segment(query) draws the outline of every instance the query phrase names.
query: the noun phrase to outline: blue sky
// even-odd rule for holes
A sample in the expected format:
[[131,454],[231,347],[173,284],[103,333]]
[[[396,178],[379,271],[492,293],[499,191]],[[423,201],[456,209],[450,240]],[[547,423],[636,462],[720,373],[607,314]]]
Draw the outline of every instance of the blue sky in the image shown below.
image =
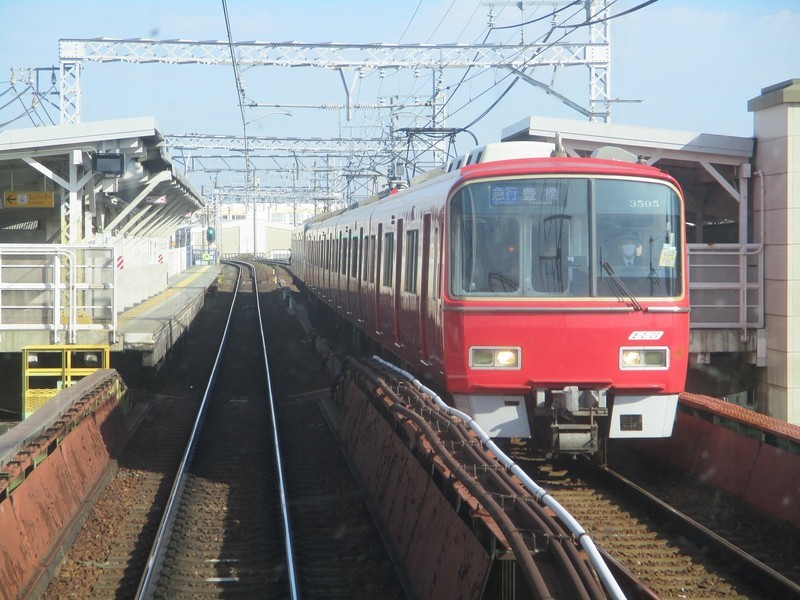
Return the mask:
[[[752,134],[752,116],[746,103],[764,87],[800,76],[800,2],[794,0],[662,0],[611,21],[611,95],[622,100],[642,100],[613,104],[611,120],[616,123],[746,136]],[[488,8],[481,0],[299,0],[287,1],[227,0],[234,40],[239,41],[470,43],[485,39]],[[83,0],[77,2],[0,0],[0,93],[8,90],[10,69],[58,65],[58,39],[92,37],[225,40],[226,30],[221,0],[140,0],[136,3]],[[83,63],[83,121],[153,114],[164,133],[241,133],[241,122],[231,67],[111,64]],[[497,140],[503,127],[532,115],[584,118],[530,85],[519,84],[501,100],[502,74],[473,72],[452,98],[447,126],[460,128],[497,101],[490,113],[472,128],[481,143]],[[343,84],[335,70],[256,68],[242,73],[249,99],[264,103],[343,103]],[[377,135],[376,115],[359,115],[348,123],[341,112],[291,109],[292,116],[268,114],[269,109],[250,109],[251,135],[298,136]],[[374,73],[360,82],[356,100],[374,103],[376,94],[427,94],[432,86],[430,75],[415,78],[409,72],[380,79]],[[588,78],[584,66],[556,72],[557,89],[583,105],[588,102]],[[511,7],[495,9],[498,26],[520,21],[520,10]],[[27,96],[0,109],[0,123],[22,114]],[[518,41],[518,30],[493,31],[488,42]],[[645,0],[616,0],[612,15],[640,6]],[[528,42],[546,30],[541,25],[525,28]],[[551,8],[526,8],[526,19],[546,14]],[[554,73],[543,69],[536,76],[549,83]],[[5,127],[32,126],[25,117]],[[13,96],[8,92],[0,98],[0,108]],[[448,72],[450,86],[461,75]]]

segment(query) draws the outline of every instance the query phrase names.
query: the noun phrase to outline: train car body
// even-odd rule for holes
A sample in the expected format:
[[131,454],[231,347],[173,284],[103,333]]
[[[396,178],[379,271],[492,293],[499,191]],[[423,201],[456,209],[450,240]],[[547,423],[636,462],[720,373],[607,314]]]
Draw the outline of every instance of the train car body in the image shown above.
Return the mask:
[[[613,160],[557,157],[522,157],[467,164],[391,195],[311,220],[293,232],[291,268],[307,289],[379,346],[398,358],[495,437],[534,437],[538,445],[552,453],[602,453],[606,438],[657,438],[671,435],[678,397],[685,383],[688,355],[689,310],[682,192],[674,179],[653,167]],[[507,157],[511,153],[504,143],[504,151],[484,154]]]

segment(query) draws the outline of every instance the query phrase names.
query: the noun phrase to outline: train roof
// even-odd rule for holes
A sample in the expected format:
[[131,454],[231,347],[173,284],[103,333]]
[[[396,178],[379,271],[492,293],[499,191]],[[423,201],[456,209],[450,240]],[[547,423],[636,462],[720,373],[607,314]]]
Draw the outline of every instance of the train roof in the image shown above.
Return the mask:
[[461,175],[468,179],[479,177],[505,175],[553,173],[558,174],[576,174],[599,175],[653,177],[674,182],[673,178],[666,172],[656,167],[642,163],[603,158],[579,157],[553,157],[541,160],[521,158],[465,166],[461,170]]
[[[433,169],[412,179],[407,190],[447,174],[459,174],[466,179],[503,174],[508,175],[527,173],[572,173],[654,177],[675,182],[669,174],[656,167],[639,162],[637,156],[621,148],[610,146],[596,149],[590,157],[569,157],[560,152],[551,143],[526,141],[512,141],[487,144],[473,149],[470,153],[448,163],[445,170]],[[389,198],[404,190],[392,190],[383,194],[370,196],[348,207],[334,211],[317,215],[305,221],[304,225],[321,222],[351,210]]]
[[542,158],[551,156],[555,148],[551,143],[530,141],[512,141],[492,143],[477,147],[467,154],[448,162],[445,170],[449,172],[457,170],[468,165],[491,162],[516,158]]

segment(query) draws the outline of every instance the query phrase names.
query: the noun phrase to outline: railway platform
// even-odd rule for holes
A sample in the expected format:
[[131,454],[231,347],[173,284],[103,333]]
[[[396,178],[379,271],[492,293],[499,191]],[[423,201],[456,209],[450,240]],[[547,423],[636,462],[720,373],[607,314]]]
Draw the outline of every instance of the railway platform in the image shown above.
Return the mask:
[[165,290],[149,299],[121,313],[118,318],[119,341],[112,346],[112,350],[141,352],[143,366],[155,366],[163,359],[167,352],[185,333],[202,308],[205,294],[209,292],[221,271],[221,265],[202,265],[191,267],[184,271],[171,277]]

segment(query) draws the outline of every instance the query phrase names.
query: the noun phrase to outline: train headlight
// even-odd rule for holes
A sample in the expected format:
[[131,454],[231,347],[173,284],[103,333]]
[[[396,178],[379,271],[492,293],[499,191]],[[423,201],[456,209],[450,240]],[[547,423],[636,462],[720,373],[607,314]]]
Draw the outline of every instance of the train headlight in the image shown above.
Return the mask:
[[668,348],[658,347],[624,348],[620,348],[619,363],[620,369],[664,369],[668,368],[668,359],[669,355]]
[[520,369],[520,360],[521,350],[517,347],[470,347],[470,367],[473,369]]

